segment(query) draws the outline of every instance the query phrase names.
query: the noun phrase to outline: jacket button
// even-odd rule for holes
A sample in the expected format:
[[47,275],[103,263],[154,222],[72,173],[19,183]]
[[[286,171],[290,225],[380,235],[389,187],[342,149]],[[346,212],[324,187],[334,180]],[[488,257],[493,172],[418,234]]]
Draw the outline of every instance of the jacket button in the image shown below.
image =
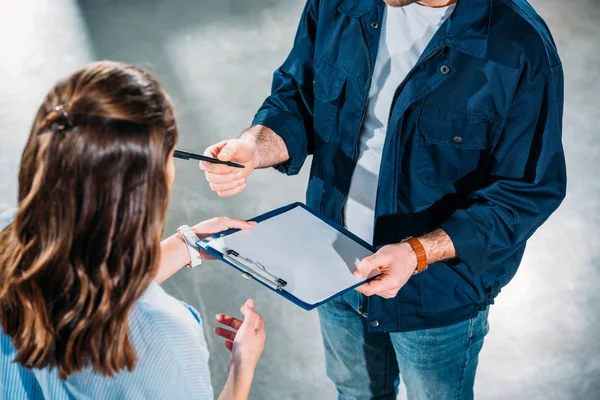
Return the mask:
[[445,64],[440,67],[440,72],[445,75],[449,74],[450,73],[450,69],[448,65],[447,67],[447,65],[445,65]]
[[461,144],[462,142],[462,138],[460,136],[456,136],[453,138],[453,142],[456,144]]
[[371,320],[370,323],[371,326],[374,327],[378,327],[379,325],[379,321],[377,320]]
[[371,25],[372,28],[377,29],[378,27],[378,23],[376,22],[372,22]]

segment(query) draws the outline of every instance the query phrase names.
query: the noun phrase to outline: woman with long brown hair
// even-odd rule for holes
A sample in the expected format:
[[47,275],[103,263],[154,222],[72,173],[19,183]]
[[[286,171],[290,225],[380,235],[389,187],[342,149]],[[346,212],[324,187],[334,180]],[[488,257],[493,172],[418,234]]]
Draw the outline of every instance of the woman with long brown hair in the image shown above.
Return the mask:
[[[0,233],[0,397],[8,399],[136,398],[203,399],[213,397],[208,367],[208,353],[199,316],[193,309],[167,295],[158,284],[190,262],[190,254],[182,236],[175,234],[162,242],[170,188],[174,180],[173,152],[177,136],[172,104],[163,89],[149,73],[129,65],[112,62],[101,62],[88,65],[54,87],[46,97],[36,116],[22,157],[19,175],[19,205],[15,216]],[[217,321],[233,329],[216,328],[232,355],[228,380],[220,399],[246,399],[265,337],[262,319],[250,299],[242,308],[244,321],[220,314]],[[201,237],[228,228],[250,229],[252,224],[239,220],[219,218],[195,225],[192,230]]]

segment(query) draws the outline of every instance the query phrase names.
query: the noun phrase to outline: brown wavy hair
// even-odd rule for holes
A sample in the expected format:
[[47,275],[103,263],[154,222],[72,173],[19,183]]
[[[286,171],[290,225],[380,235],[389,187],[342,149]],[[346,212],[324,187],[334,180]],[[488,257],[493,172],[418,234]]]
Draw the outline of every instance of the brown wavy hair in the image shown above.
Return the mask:
[[167,161],[177,139],[177,131],[171,101],[153,76],[137,67],[115,62],[99,62],[88,65],[56,85],[46,97],[35,118],[21,161],[19,176],[19,208],[15,219],[0,234],[0,322],[18,353],[15,361],[27,368],[57,368],[61,380],[89,365],[102,374],[110,376],[125,368],[132,369],[137,357],[129,337],[128,314],[133,304],[147,288],[156,273],[168,201]]

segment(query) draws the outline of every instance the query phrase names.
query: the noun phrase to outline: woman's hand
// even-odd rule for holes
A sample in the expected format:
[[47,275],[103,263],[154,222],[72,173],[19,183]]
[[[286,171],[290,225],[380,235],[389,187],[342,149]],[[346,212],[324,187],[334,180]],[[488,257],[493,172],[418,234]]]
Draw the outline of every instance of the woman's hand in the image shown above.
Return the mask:
[[264,343],[266,338],[263,319],[255,310],[253,300],[247,300],[240,310],[245,317],[243,321],[228,315],[220,314],[215,317],[217,321],[231,329],[219,327],[215,329],[216,334],[225,339],[225,347],[232,352],[229,364],[229,372],[228,379],[218,400],[248,400],[255,369],[264,347]]
[[[253,228],[256,224],[256,222],[250,222],[242,220],[225,217],[219,217],[201,222],[193,226],[192,229],[197,236],[202,239],[216,233],[224,231],[232,228],[246,230]],[[200,252],[203,259],[214,259],[214,257],[203,251]]]
[[250,298],[241,308],[241,312],[245,317],[243,321],[228,315],[220,314],[216,316],[216,321],[232,329],[217,327],[215,333],[225,339],[225,347],[231,351],[230,368],[238,365],[253,372],[264,348],[264,344],[266,337],[263,318],[256,311],[254,307],[254,302]]
[[[158,269],[154,279],[160,284],[170,277],[190,262],[190,255],[186,244],[183,238],[179,233],[176,233],[161,242],[161,257]],[[232,228],[245,230],[250,229],[257,223],[223,217],[218,217],[199,223],[192,228],[196,235],[201,239],[216,233]],[[201,257],[206,260],[215,258],[201,250]]]

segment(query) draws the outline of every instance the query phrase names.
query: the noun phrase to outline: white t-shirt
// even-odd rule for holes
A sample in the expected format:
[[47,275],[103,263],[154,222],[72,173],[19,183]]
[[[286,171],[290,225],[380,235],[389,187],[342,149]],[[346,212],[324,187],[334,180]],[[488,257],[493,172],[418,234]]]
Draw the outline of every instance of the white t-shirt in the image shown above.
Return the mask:
[[453,12],[455,5],[438,8],[430,8],[413,3],[402,7],[386,6],[376,60],[369,95],[368,108],[360,134],[359,152],[356,168],[352,177],[348,198],[344,208],[346,228],[367,242],[372,243],[374,230],[374,217],[379,174],[382,152],[386,134],[390,109],[395,91],[415,65],[428,44],[441,25]]

